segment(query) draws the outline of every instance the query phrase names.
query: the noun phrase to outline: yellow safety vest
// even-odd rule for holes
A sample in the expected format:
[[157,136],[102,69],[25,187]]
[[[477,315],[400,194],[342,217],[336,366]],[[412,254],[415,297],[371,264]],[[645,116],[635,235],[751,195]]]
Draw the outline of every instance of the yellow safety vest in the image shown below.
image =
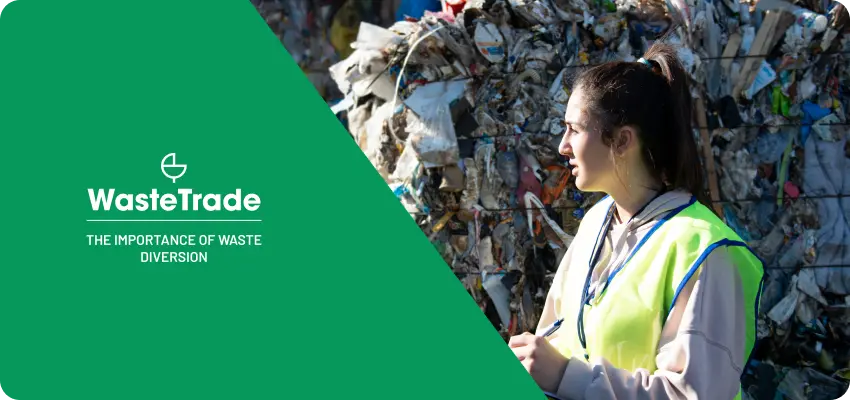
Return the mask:
[[[588,214],[589,219],[579,234],[597,235],[597,245],[593,248],[576,248],[562,289],[560,316],[564,319],[559,336],[553,343],[564,356],[588,359],[601,357],[612,363],[615,367],[632,371],[639,368],[656,371],[655,359],[662,329],[666,319],[681,290],[711,252],[721,246],[728,248],[742,280],[747,327],[744,360],[748,359],[755,343],[759,301],[764,275],[762,262],[738,235],[704,205],[692,199],[689,203],[669,212],[659,220],[635,248],[623,264],[614,269],[605,283],[598,285],[600,293],[588,293],[589,272],[592,259],[597,258],[610,222],[610,212]],[[613,207],[613,200],[609,196],[598,204],[604,211]],[[736,399],[741,398],[740,389]]]

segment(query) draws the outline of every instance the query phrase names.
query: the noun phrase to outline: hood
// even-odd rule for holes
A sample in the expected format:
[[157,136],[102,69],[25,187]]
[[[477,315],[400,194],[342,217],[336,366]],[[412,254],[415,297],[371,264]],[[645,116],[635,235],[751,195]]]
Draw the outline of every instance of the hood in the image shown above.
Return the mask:
[[634,231],[649,223],[653,222],[661,218],[670,211],[686,204],[691,200],[692,195],[686,191],[675,190],[663,194],[651,202],[624,227],[629,231]]

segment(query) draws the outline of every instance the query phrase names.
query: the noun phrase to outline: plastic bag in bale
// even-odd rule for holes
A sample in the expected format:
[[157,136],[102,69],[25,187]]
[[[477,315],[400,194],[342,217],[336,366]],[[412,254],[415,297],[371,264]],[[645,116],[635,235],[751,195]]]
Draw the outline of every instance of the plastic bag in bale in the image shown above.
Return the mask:
[[431,107],[423,110],[418,114],[408,111],[407,118],[408,144],[416,153],[420,161],[428,167],[437,167],[455,164],[459,163],[459,148],[449,106],[443,102],[434,102]]

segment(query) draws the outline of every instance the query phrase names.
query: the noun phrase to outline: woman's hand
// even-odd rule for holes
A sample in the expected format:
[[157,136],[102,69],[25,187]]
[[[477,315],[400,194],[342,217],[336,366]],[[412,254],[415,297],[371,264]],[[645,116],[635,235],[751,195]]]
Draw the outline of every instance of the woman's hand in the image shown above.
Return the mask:
[[555,392],[558,387],[566,369],[569,360],[560,353],[546,338],[529,333],[525,333],[521,335],[510,337],[509,346],[541,389],[548,392]]

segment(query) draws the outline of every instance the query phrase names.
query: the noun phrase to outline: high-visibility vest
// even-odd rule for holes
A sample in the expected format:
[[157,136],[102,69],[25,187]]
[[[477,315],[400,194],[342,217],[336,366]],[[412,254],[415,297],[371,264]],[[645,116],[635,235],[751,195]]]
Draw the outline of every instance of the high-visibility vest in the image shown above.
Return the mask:
[[[642,368],[652,372],[657,369],[655,361],[662,328],[680,292],[712,251],[720,247],[727,248],[741,278],[744,293],[743,304],[747,322],[744,361],[748,360],[756,339],[758,304],[764,277],[763,263],[736,233],[706,207],[692,198],[689,203],[669,212],[657,222],[622,264],[614,268],[605,282],[598,285],[598,293],[587,293],[591,258],[597,257],[610,221],[608,209],[613,206],[613,200],[609,197],[600,202],[599,212],[588,214],[578,235],[595,235],[598,239],[595,247],[575,248],[563,284],[558,312],[564,321],[557,339],[552,342],[564,356],[590,360],[600,356],[612,363],[615,367],[631,371]],[[736,399],[741,397],[740,389]]]

